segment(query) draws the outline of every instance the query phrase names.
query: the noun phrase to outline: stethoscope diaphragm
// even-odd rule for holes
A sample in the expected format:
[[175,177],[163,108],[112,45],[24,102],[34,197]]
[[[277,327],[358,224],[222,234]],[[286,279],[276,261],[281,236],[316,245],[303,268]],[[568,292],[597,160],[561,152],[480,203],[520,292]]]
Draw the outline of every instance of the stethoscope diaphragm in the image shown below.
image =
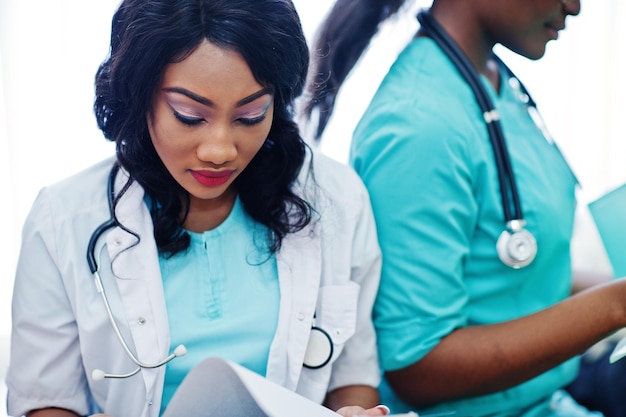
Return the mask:
[[525,222],[522,220],[513,220],[507,223],[507,229],[502,232],[497,241],[496,246],[498,256],[504,264],[513,268],[518,269],[529,265],[534,259],[537,253],[537,245],[536,240],[532,234],[524,228]]
[[314,325],[312,326],[303,363],[303,366],[310,369],[317,369],[326,365],[332,357],[333,353],[333,344],[330,335],[324,330]]

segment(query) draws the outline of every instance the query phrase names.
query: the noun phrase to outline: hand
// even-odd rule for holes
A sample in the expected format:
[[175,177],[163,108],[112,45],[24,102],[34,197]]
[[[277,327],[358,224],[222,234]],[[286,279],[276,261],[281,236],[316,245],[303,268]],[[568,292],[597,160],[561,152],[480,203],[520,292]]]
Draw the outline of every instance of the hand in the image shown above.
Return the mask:
[[390,414],[389,408],[383,405],[379,405],[369,409],[365,409],[359,406],[350,406],[342,407],[335,412],[344,417],[370,416],[384,416]]

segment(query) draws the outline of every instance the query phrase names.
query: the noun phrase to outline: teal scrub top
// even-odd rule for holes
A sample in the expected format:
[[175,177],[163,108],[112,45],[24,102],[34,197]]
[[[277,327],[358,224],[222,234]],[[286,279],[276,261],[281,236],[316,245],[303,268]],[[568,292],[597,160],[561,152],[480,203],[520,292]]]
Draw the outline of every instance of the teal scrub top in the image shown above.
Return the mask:
[[280,295],[275,254],[268,252],[268,229],[251,219],[238,198],[231,212],[224,222],[214,229],[201,233],[190,233],[191,241],[189,249],[170,258],[159,256],[170,328],[172,350],[179,344],[184,344],[188,351],[186,355],[175,359],[167,364],[161,410],[163,412],[175,391],[190,370],[205,358],[215,356],[231,360],[261,375],[265,375],[270,346],[274,336],[278,320]]
[[[501,121],[528,229],[537,239],[538,252],[534,262],[527,267],[516,270],[504,265],[496,254],[496,241],[505,227],[496,167],[485,124],[472,92],[451,63],[431,39],[419,37],[413,40],[401,54],[388,73],[355,131],[350,156],[351,163],[364,181],[370,193],[383,257],[382,277],[374,313],[382,370],[401,369],[419,360],[438,344],[441,339],[459,327],[503,322],[536,312],[568,297],[571,285],[570,242],[574,222],[576,178],[554,143],[546,138],[530,116],[519,87],[504,74],[499,94],[486,79],[482,80],[501,116]],[[445,403],[421,412],[455,411],[460,416],[502,416],[523,415],[528,408],[550,398],[553,393],[573,379],[579,369],[576,358],[518,386],[490,395]],[[391,407],[394,413],[410,409],[383,385],[383,402]]]

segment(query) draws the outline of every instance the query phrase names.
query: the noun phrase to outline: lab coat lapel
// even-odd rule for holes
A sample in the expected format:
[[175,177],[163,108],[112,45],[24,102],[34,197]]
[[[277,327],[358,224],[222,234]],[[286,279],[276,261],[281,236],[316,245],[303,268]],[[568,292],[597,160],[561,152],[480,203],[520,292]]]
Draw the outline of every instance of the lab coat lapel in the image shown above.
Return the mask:
[[267,378],[295,391],[298,382],[307,345],[318,293],[321,276],[321,243],[318,222],[311,222],[307,227],[296,233],[288,234],[283,240],[281,248],[277,255],[277,263],[281,296],[280,301],[280,314],[276,334],[271,347],[268,361]]
[[[125,312],[125,317],[131,332],[132,338],[128,343],[142,362],[153,363],[159,361],[169,353],[169,328],[156,245],[153,236],[153,225],[149,211],[143,201],[144,191],[137,183],[133,183],[125,193],[116,210],[117,219],[126,228],[136,233],[139,237],[127,232],[118,226],[107,235],[107,245],[114,275]],[[148,395],[153,394],[151,389],[159,376],[163,376],[162,367],[154,370],[144,370],[140,373],[144,379]],[[127,177],[121,170],[116,183],[116,189],[120,189]]]

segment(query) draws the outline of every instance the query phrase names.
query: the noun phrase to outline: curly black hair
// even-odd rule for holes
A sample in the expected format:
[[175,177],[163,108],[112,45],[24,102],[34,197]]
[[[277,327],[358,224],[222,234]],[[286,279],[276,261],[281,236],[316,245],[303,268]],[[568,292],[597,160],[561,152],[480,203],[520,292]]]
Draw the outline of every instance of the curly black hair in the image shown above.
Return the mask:
[[95,79],[95,96],[94,109],[98,125],[108,140],[115,142],[118,162],[145,190],[152,203],[151,211],[154,224],[154,234],[159,252],[170,256],[187,249],[190,239],[182,226],[189,208],[189,195],[168,172],[154,149],[148,130],[146,116],[152,109],[152,97],[161,80],[166,65],[181,61],[205,40],[238,53],[245,59],[258,83],[274,90],[274,118],[267,140],[259,152],[234,183],[245,210],[254,219],[270,229],[270,250],[277,251],[285,235],[303,228],[311,221],[312,206],[293,192],[292,187],[306,158],[307,148],[293,119],[294,101],[302,92],[306,79],[309,56],[308,48],[295,7],[290,0],[123,0],[113,17],[109,56],[99,67]]

